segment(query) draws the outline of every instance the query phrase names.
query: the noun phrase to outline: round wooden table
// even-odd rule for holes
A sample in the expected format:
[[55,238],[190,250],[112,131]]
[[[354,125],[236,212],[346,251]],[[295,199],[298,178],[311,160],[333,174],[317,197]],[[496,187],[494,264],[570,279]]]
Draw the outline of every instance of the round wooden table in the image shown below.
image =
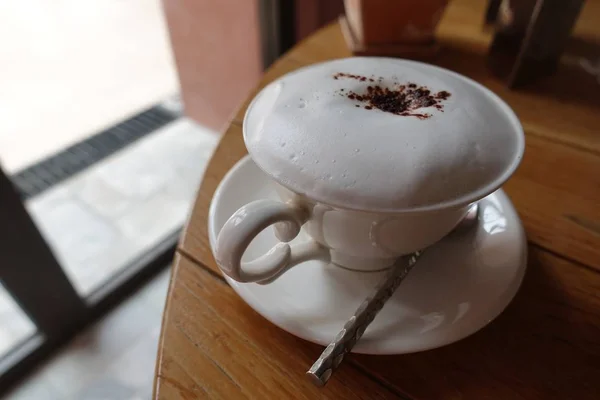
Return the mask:
[[[600,112],[598,104],[556,89],[565,87],[562,72],[533,89],[512,92],[488,72],[484,56],[490,37],[481,27],[485,3],[473,0],[456,0],[450,4],[439,31],[443,49],[432,62],[460,72],[484,84],[508,102],[519,116],[526,130],[527,146],[522,166],[505,187],[523,220],[530,244],[528,270],[522,287],[514,300],[502,315],[481,331],[457,343],[435,350],[400,356],[350,355],[325,388],[317,388],[303,375],[324,348],[297,338],[274,326],[255,312],[226,284],[213,259],[207,235],[207,214],[212,195],[223,176],[246,152],[242,137],[242,120],[247,104],[243,105],[224,134],[208,167],[176,256],[164,317],[156,371],[155,398],[168,399],[222,398],[287,399],[305,398],[366,399],[374,398],[425,399],[522,399],[597,399],[600,393]],[[307,64],[349,55],[338,24],[333,24],[315,34],[278,60],[266,73],[257,90],[281,75]],[[593,17],[600,14],[599,1],[589,1],[577,26],[577,33],[600,38],[600,31]]]

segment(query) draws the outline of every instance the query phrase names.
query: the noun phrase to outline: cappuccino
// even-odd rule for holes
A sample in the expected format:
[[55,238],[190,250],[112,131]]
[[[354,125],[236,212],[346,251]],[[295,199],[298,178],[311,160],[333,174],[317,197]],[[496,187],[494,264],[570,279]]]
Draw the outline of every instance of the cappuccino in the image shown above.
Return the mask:
[[499,186],[514,171],[522,156],[524,144],[520,123],[510,108],[488,89],[456,73],[430,65],[399,59],[355,57],[322,63],[297,70],[270,84],[258,94],[248,109],[244,122],[244,139],[249,152],[259,167],[292,191],[321,202],[345,208],[384,211],[415,211],[468,203],[482,197]]

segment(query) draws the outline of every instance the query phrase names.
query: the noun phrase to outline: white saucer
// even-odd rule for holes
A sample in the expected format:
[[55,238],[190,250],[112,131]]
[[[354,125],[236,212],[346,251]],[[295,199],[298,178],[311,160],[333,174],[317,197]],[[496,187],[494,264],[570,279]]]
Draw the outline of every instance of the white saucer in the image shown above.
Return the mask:
[[[434,348],[457,341],[479,330],[500,314],[516,294],[526,270],[526,243],[523,229],[515,209],[505,194],[500,190],[480,201],[479,226],[466,234],[446,238],[425,253],[413,270],[366,331],[354,348],[353,352],[371,354],[402,354]],[[309,261],[294,268],[270,285],[242,284],[227,278],[228,283],[254,310],[279,327],[299,337],[325,346],[330,342],[381,277],[382,272],[355,272],[316,261]],[[253,200],[277,197],[267,177],[247,156],[236,164],[222,181],[213,198],[209,214],[209,234],[213,250],[218,232],[229,217],[241,206]],[[252,259],[265,252],[277,242],[272,229],[266,229],[254,240],[243,258]],[[307,240],[302,232],[294,241]]]

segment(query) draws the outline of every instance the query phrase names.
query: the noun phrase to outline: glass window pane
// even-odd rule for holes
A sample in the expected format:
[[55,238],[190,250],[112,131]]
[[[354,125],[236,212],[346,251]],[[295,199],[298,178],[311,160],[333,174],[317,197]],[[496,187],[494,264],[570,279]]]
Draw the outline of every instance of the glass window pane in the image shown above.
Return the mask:
[[4,287],[0,283],[0,357],[4,356],[8,352],[17,345],[25,340],[36,332],[36,328],[34,324],[21,309]]

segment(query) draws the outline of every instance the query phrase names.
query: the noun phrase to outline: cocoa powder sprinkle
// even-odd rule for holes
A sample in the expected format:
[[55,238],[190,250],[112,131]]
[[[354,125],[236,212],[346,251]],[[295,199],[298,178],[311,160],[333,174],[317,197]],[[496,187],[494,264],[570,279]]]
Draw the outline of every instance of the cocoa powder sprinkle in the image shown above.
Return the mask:
[[[389,87],[384,87],[380,85],[367,85],[365,93],[359,93],[349,90],[339,89],[343,96],[349,99],[365,103],[364,109],[369,110],[378,109],[378,110],[402,116],[412,116],[422,119],[430,118],[432,114],[414,111],[429,107],[433,107],[443,113],[443,106],[442,102],[448,99],[452,95],[446,91],[442,91],[432,94],[431,90],[424,86],[420,86],[415,83],[411,82],[401,85],[397,82]],[[352,79],[362,82],[368,81],[374,83],[374,79],[358,75],[339,72],[332,77],[335,79],[343,78]],[[380,76],[376,81],[380,83],[384,80]],[[356,107],[360,107],[357,103]]]
[[439,91],[435,96],[436,100],[437,99],[445,100],[449,98],[451,94],[449,92],[445,91]]

